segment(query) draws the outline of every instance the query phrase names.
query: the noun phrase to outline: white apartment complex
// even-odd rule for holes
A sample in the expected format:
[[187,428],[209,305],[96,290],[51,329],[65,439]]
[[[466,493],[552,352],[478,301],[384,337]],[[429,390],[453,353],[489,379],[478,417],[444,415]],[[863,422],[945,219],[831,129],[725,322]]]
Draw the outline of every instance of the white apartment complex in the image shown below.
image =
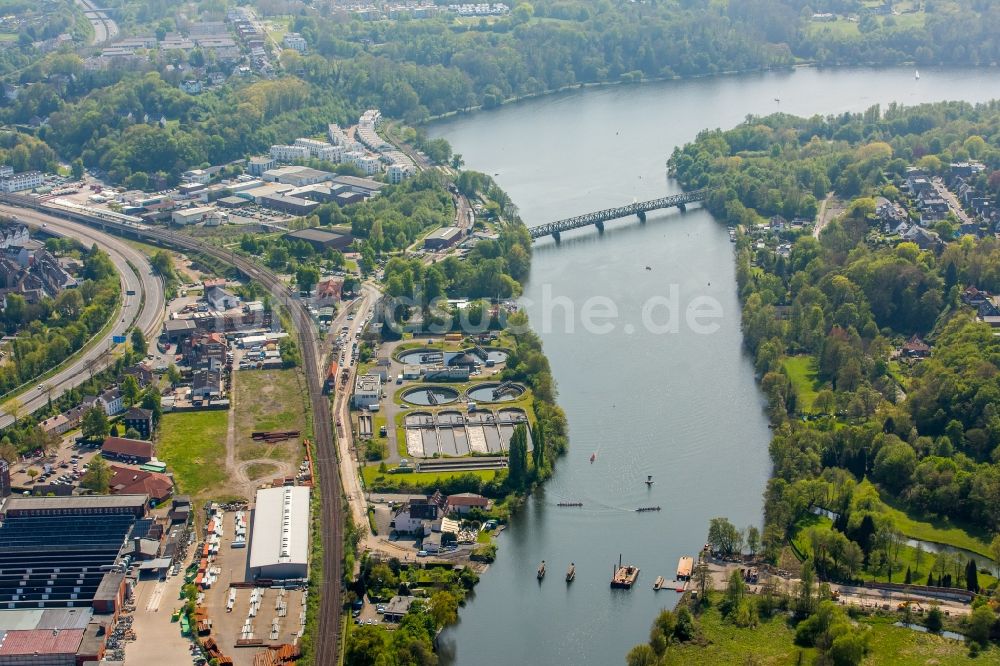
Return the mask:
[[301,145],[272,145],[270,149],[270,156],[279,162],[292,162],[294,161],[308,159],[310,155],[309,148]]
[[8,193],[31,190],[44,184],[44,177],[42,173],[38,171],[29,171],[0,177],[0,188],[3,192]]
[[295,146],[307,148],[311,156],[315,158],[332,162],[340,162],[342,156],[343,150],[341,146],[332,144],[322,141],[306,138],[298,138],[295,142]]

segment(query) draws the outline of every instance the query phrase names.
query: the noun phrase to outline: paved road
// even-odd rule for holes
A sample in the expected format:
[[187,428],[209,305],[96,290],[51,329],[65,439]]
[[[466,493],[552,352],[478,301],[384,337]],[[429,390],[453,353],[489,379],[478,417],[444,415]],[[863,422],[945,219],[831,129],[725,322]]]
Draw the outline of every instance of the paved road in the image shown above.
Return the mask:
[[950,209],[956,216],[960,224],[966,225],[974,222],[964,210],[954,193],[944,185],[943,181],[938,177],[932,178],[932,184],[937,192],[948,204]]
[[[257,281],[271,293],[274,304],[286,307],[291,316],[298,336],[314,419],[313,428],[316,439],[316,465],[322,490],[321,497],[322,539],[324,556],[322,582],[315,591],[321,600],[313,650],[315,663],[334,664],[339,653],[341,597],[342,587],[341,572],[343,540],[343,521],[340,514],[341,488],[329,402],[322,392],[322,384],[325,377],[320,346],[315,325],[305,306],[279,277],[269,270],[242,256],[204,243],[197,239],[156,228],[132,225],[80,213],[58,212],[86,223],[185,251],[200,252],[218,261],[232,266],[249,279]],[[37,206],[38,202],[12,196],[13,201],[23,200],[25,206]]]
[[[24,223],[38,227],[45,225],[45,231],[74,238],[89,247],[95,243],[109,255],[123,281],[123,292],[134,291],[134,296],[125,295],[122,311],[107,337],[108,341],[112,335],[124,335],[134,326],[140,328],[149,341],[159,335],[165,304],[162,280],[154,275],[148,259],[140,252],[121,240],[83,225],[23,208],[0,205],[0,213],[15,217]],[[114,355],[109,353],[110,343],[102,340],[78,357],[62,370],[41,384],[42,388],[32,387],[17,398],[22,404],[21,415],[29,414],[47,405],[50,397],[54,400],[110,365]],[[8,427],[15,420],[11,414],[0,410],[0,428]]]
[[93,0],[76,0],[76,2],[83,10],[85,16],[91,24],[94,29],[94,38],[91,45],[100,45],[118,38],[119,30],[117,24],[103,11],[98,11],[99,5]]

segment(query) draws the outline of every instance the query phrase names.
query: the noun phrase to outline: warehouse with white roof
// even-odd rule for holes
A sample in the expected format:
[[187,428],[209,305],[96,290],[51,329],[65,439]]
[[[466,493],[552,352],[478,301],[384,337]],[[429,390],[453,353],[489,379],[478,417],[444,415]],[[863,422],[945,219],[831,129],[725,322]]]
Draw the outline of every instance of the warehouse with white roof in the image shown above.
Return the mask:
[[310,510],[310,489],[301,485],[257,490],[253,520],[250,559],[250,573],[255,578],[272,579],[307,578]]

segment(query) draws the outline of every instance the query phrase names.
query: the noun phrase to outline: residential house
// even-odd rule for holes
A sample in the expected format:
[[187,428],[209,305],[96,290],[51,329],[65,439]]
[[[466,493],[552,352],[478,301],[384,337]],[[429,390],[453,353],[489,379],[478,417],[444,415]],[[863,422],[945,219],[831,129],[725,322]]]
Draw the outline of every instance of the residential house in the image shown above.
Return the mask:
[[42,431],[46,433],[52,433],[60,435],[70,430],[72,426],[68,417],[64,414],[58,414],[58,415],[50,417],[42,421],[38,424]]
[[134,430],[139,433],[140,437],[145,440],[151,439],[153,428],[153,414],[152,410],[133,407],[124,414],[122,420],[126,430]]
[[969,285],[962,293],[961,298],[964,303],[970,306],[977,308],[984,303],[990,302],[990,294],[986,291],[980,290],[973,285]]
[[31,270],[41,279],[46,290],[51,296],[56,296],[66,289],[75,288],[77,284],[77,280],[71,276],[67,272],[56,258],[46,250],[40,250],[34,253]]
[[445,508],[445,514],[457,513],[463,515],[467,514],[474,509],[479,509],[484,511],[489,508],[489,500],[481,495],[470,493],[461,493],[448,496]]
[[905,185],[911,196],[915,197],[921,193],[927,191],[933,191],[933,186],[929,178],[921,170],[913,169],[908,171]]
[[205,299],[213,310],[221,312],[239,306],[240,298],[222,287],[214,286],[205,289]]
[[29,240],[29,229],[24,225],[15,225],[0,228],[0,248],[6,248],[14,246],[23,247]]
[[191,395],[193,400],[208,400],[221,398],[223,393],[222,376],[221,372],[215,370],[203,369],[195,372],[193,376]]
[[336,277],[332,277],[319,282],[316,289],[316,299],[326,301],[341,301],[342,291],[344,282],[343,278]]
[[121,392],[116,386],[105,391],[97,397],[97,402],[109,417],[114,416],[122,412],[124,408],[123,399]]
[[124,374],[127,376],[134,376],[140,388],[144,388],[153,382],[153,373],[144,363],[139,363],[125,370]]
[[930,231],[918,226],[915,226],[905,232],[902,236],[903,241],[915,243],[920,249],[925,250],[937,251],[945,245],[936,232]]
[[305,53],[307,49],[307,44],[305,39],[298,33],[291,32],[285,35],[282,41],[285,48],[294,50],[300,53]]
[[401,622],[403,618],[408,612],[412,604],[417,599],[413,596],[393,596],[385,607],[382,619],[386,622],[396,623]]
[[220,372],[226,364],[227,344],[223,335],[217,332],[195,334],[181,342],[181,348],[186,364],[190,367],[198,369],[204,368]]
[[931,347],[927,344],[918,336],[915,333],[902,347],[901,351],[903,355],[909,358],[926,358],[930,356],[931,352]]
[[0,256],[0,290],[3,294],[14,293],[21,295],[28,303],[36,303],[46,296],[43,282],[38,276],[23,268],[6,256]]
[[430,533],[430,525],[439,518],[440,508],[431,498],[421,497],[423,498],[412,498],[394,513],[391,525],[396,532],[406,534],[413,534],[420,536]]
[[109,437],[104,440],[100,454],[105,458],[130,463],[141,464],[149,462],[153,457],[153,443],[148,441],[117,437]]

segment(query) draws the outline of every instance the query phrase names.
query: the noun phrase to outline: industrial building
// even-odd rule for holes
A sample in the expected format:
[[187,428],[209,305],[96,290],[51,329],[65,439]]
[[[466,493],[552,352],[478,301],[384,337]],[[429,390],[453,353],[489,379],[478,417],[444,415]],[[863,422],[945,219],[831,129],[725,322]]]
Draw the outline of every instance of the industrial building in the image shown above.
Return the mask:
[[[298,187],[332,180],[335,174],[302,166],[285,166],[263,172],[263,177],[265,181],[291,185]],[[308,148],[297,146],[306,152],[308,158]]]
[[[83,495],[63,498],[11,496],[0,508],[0,519],[8,521],[14,518],[28,517],[73,516],[92,516],[131,515],[137,518],[145,515],[148,498],[144,495]],[[6,523],[0,527],[1,532]]]
[[353,241],[353,237],[348,233],[337,233],[332,231],[316,228],[310,228],[291,232],[285,235],[286,238],[294,240],[302,240],[312,245],[315,250],[319,252],[324,252],[330,249],[346,250]]
[[251,550],[249,564],[253,578],[272,579],[306,578],[308,574],[310,505],[310,488],[302,485],[257,490],[253,520]]
[[356,408],[361,408],[366,409],[378,404],[381,398],[382,388],[381,378],[375,374],[366,374],[357,376],[355,390],[353,396],[353,403]]
[[456,243],[461,237],[461,230],[457,227],[450,226],[443,227],[429,234],[424,240],[424,249],[438,250],[447,248]]
[[274,169],[277,165],[275,158],[269,156],[257,156],[249,158],[248,163],[248,171],[250,175],[257,177],[262,176],[264,172]]
[[214,212],[214,208],[208,207],[194,207],[177,210],[172,213],[172,223],[180,225],[186,225],[195,224],[204,220],[210,214]]
[[283,195],[268,195],[260,198],[260,205],[275,210],[299,216],[305,216],[309,214],[319,206],[317,202],[298,197]]
[[125,577],[117,578],[118,590],[110,590],[105,578],[114,574],[112,569],[139,523],[138,518],[144,515],[148,500],[147,495],[118,495],[114,496],[48,497],[9,497],[3,507],[4,521],[0,527],[0,610],[90,607],[99,593],[119,599]]

